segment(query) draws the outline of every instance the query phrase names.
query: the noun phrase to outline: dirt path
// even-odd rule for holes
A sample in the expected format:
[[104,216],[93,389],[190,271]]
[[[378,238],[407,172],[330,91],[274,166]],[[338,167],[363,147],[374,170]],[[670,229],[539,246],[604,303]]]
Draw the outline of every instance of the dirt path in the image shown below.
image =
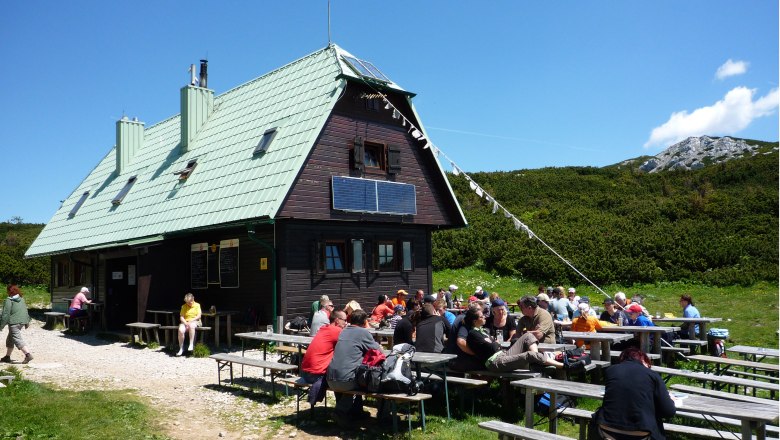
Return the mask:
[[[132,390],[144,397],[158,414],[159,429],[172,438],[193,440],[226,438],[247,440],[271,438],[335,438],[332,425],[317,427],[315,422],[304,423],[301,429],[277,421],[279,416],[293,414],[295,410],[294,399],[289,398],[273,403],[260,391],[249,393],[236,388],[218,387],[215,362],[208,358],[174,357],[161,350],[136,349],[123,342],[111,342],[98,339],[93,334],[72,336],[61,332],[43,329],[41,321],[33,320],[31,327],[22,333],[34,356],[34,360],[26,365],[19,364],[22,358],[21,352],[15,350],[12,358],[27,379],[73,390]],[[0,332],[0,338],[4,340],[7,331]],[[262,356],[260,352],[248,355]]]

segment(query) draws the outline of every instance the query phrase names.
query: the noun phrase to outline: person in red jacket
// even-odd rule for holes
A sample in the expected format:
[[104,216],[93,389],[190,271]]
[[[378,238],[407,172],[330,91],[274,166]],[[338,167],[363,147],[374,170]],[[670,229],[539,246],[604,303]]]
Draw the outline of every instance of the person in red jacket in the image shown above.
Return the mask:
[[322,326],[312,340],[307,349],[301,364],[301,377],[308,383],[312,384],[324,376],[333,356],[335,345],[342,330],[347,324],[345,311],[340,310],[335,310],[330,317],[330,325]]

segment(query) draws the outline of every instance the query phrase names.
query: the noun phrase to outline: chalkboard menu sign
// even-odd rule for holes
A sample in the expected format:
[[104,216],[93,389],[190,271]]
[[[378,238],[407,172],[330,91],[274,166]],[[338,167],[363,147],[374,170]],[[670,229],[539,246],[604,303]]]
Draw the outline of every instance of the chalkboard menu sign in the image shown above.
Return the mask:
[[220,279],[222,288],[239,288],[239,239],[220,240],[219,255],[219,267]]
[[208,284],[220,284],[219,261],[219,246],[216,244],[211,244],[208,249]]
[[207,289],[208,273],[208,244],[206,243],[191,244],[191,289]]

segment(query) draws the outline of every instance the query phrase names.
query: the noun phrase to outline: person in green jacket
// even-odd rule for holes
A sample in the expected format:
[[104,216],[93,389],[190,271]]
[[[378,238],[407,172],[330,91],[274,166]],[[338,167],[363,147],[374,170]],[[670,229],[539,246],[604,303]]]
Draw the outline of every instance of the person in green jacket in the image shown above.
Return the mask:
[[10,357],[15,346],[26,355],[22,363],[27,363],[31,361],[33,357],[23,340],[21,334],[21,328],[25,328],[29,325],[30,319],[25,301],[19,288],[15,285],[9,285],[7,289],[8,297],[5,301],[0,316],[0,332],[7,324],[9,328],[9,332],[6,341],[7,352],[5,357],[0,358],[0,362],[11,363]]

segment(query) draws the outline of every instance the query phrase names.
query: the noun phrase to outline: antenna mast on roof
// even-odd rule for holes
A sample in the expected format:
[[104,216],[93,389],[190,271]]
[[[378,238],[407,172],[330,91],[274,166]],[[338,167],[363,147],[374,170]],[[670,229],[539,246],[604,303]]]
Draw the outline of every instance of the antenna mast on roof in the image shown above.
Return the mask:
[[328,10],[327,13],[327,17],[328,21],[327,25],[328,29],[328,44],[330,47],[331,41],[331,34],[330,15],[330,0],[328,0],[327,5]]

